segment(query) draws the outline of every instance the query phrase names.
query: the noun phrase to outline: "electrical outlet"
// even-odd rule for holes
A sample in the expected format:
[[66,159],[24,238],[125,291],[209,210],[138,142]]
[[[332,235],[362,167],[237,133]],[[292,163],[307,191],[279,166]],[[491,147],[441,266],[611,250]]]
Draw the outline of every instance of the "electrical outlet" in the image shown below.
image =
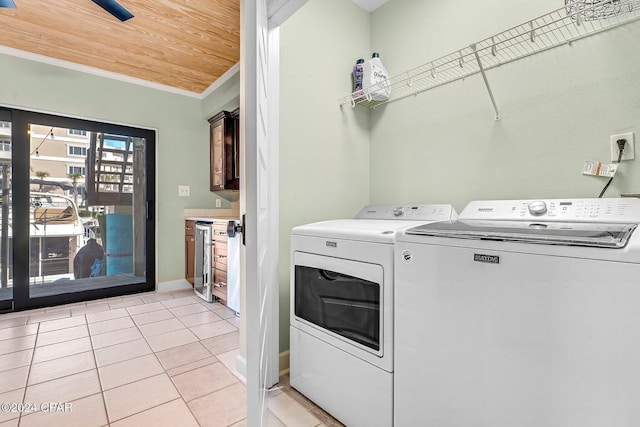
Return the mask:
[[626,142],[622,158],[621,160],[634,160],[634,132],[628,132],[630,133],[619,134],[611,136],[610,140],[611,160],[616,162],[618,158],[618,148],[617,141],[620,139],[625,139]]
[[178,196],[181,197],[189,197],[190,195],[190,186],[188,185],[178,185]]
[[217,208],[221,208],[221,199],[217,198],[215,201],[215,207]]

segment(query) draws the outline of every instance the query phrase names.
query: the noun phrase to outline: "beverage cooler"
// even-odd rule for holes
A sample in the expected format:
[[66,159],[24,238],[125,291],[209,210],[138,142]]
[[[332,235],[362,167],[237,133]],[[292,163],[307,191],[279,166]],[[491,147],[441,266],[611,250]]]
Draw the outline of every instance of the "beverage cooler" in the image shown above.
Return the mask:
[[213,302],[212,283],[211,258],[212,232],[212,225],[208,223],[197,223],[195,234],[195,265],[194,290],[196,295],[209,302]]

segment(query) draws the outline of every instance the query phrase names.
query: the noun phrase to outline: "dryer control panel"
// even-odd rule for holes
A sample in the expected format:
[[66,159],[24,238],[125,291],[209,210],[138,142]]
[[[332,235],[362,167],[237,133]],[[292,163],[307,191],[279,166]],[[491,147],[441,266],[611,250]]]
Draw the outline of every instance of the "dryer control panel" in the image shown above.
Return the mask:
[[594,199],[552,199],[518,200],[478,201],[470,202],[460,215],[460,219],[521,220],[556,221],[623,223],[640,223],[640,199],[632,198],[596,198]]
[[428,204],[424,205],[372,205],[364,207],[354,218],[355,219],[393,220],[434,221],[456,219],[456,213],[451,205],[443,204]]

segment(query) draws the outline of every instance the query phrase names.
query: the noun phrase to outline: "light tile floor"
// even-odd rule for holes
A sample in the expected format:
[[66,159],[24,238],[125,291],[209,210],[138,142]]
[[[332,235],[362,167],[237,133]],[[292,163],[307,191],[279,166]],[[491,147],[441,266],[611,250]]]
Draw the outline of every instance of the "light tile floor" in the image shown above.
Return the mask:
[[[93,427],[137,427],[246,426],[246,388],[236,375],[234,364],[239,347],[238,318],[222,304],[204,302],[187,291],[157,293],[153,292],[0,315],[0,427],[64,426]],[[341,426],[338,422],[290,387],[285,375],[279,386],[269,393],[266,425],[292,427]]]

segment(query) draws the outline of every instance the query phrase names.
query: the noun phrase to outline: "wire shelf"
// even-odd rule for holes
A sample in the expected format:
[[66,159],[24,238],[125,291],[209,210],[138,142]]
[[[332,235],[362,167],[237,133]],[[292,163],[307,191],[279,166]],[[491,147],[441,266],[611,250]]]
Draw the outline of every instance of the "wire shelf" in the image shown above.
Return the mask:
[[[561,8],[444,56],[397,75],[391,76],[388,81],[365,89],[359,93],[349,94],[338,99],[340,106],[347,105],[354,107],[359,104],[372,108],[382,104],[396,101],[482,72],[496,112],[496,119],[500,117],[484,71],[565,44],[570,44],[575,41],[621,25],[635,21],[640,17],[640,0],[566,0],[565,7]],[[391,96],[386,101],[376,101],[367,96],[367,89],[374,91],[383,85],[391,87]]]

